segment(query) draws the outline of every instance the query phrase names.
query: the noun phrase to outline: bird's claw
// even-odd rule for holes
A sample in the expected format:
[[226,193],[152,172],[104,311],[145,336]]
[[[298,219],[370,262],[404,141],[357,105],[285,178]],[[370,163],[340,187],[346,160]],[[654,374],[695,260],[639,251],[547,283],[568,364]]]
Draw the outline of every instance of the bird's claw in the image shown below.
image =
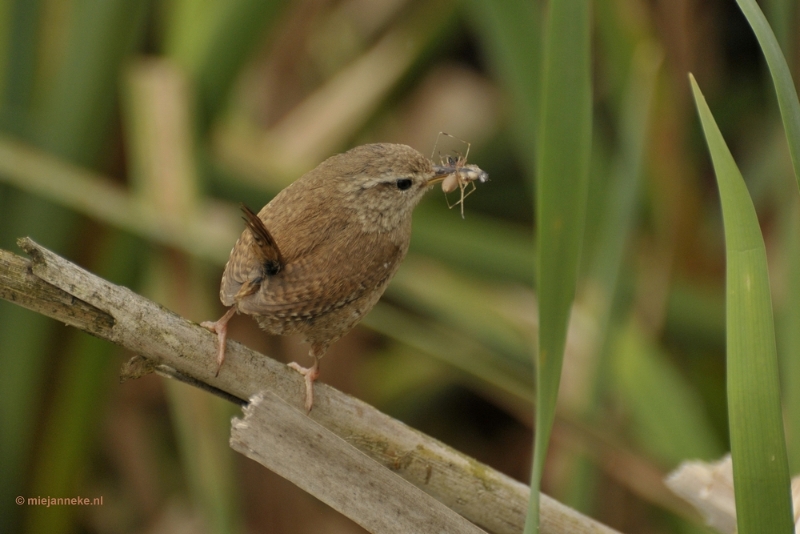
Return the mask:
[[218,377],[220,370],[225,359],[227,332],[227,324],[228,322],[235,312],[235,306],[229,309],[218,321],[204,321],[199,325],[217,334],[218,351],[216,360],[217,362],[217,369],[214,377]]
[[319,366],[316,360],[314,364],[309,368],[302,367],[302,366],[295,362],[288,363],[288,366],[303,375],[305,384],[306,395],[304,407],[309,414],[313,406],[313,384],[319,376]]

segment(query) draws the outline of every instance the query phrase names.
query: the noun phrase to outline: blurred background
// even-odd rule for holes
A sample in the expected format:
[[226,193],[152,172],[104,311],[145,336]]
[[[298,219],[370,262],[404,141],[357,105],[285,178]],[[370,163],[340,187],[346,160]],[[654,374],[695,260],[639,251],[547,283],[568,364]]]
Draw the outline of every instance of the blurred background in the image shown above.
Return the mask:
[[[257,210],[279,190],[327,157],[359,144],[380,141],[405,143],[428,155],[466,154],[492,178],[466,200],[464,220],[436,188],[415,212],[411,251],[380,304],[324,357],[320,379],[526,483],[531,453],[533,381],[532,354],[536,332],[533,190],[543,1],[411,0],[0,0],[0,247],[19,252],[14,240],[26,235],[114,283],[126,285],[196,322],[217,318],[223,311],[217,297],[220,274],[241,228],[239,201]],[[800,205],[771,83],[756,41],[733,0],[602,0],[594,3],[594,126],[590,201],[578,294],[571,324],[558,413],[543,487],[546,493],[626,533],[708,532],[694,513],[664,488],[661,478],[685,458],[715,459],[728,450],[724,378],[724,251],[719,201],[708,155],[690,97],[687,73],[693,71],[741,168],[759,213],[769,255],[792,473],[800,471],[800,275]],[[359,527],[285,481],[228,448],[229,421],[239,409],[203,392],[152,375],[119,385],[118,370],[131,353],[0,300],[0,532],[61,533],[363,532]],[[307,347],[297,339],[266,336],[248,316],[231,322],[231,337],[280,360],[307,363]],[[792,68],[798,67],[797,1],[761,1]],[[103,497],[103,506],[27,507],[14,504],[15,496]],[[440,130],[470,143],[443,138],[434,150]]]

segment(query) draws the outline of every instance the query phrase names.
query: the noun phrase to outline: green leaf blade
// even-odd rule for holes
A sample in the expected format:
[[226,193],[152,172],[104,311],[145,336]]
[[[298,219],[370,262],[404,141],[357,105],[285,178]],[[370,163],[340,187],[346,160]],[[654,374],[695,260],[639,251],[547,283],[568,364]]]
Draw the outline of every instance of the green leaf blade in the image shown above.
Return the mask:
[[775,86],[776,94],[786,134],[793,167],[798,184],[800,188],[800,103],[789,68],[778,41],[764,14],[754,0],[736,0],[739,6],[755,34],[766,60]]
[[539,335],[537,358],[536,427],[531,484],[531,497],[525,533],[539,532],[539,487],[554,417],[568,324],[576,286],[585,219],[591,146],[592,110],[590,48],[590,4],[583,0],[557,0],[550,3],[546,32],[541,93],[542,97],[538,138],[537,187],[536,193]]
[[753,204],[741,174],[694,79],[689,77],[716,174],[722,204],[726,249],[726,304],[728,409],[738,528],[739,534],[794,532],[788,466],[781,409],[777,354],[765,247]]

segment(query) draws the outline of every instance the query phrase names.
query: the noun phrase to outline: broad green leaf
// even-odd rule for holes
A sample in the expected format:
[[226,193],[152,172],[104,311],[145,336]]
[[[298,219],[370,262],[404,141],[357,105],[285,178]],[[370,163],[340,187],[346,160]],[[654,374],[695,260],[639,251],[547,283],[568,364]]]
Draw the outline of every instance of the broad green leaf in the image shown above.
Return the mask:
[[692,89],[713,163],[721,197],[726,249],[726,313],[728,409],[738,528],[739,534],[763,533],[767,534],[794,532],[787,457],[781,409],[777,355],[765,248],[754,206],[741,174],[694,78],[690,75]]
[[740,8],[746,17],[756,36],[766,59],[774,83],[779,106],[785,129],[796,178],[800,188],[800,104],[790,71],[777,40],[765,16],[754,0],[736,0]]
[[800,306],[796,305],[800,297],[800,241],[797,237],[800,226],[800,199],[794,198],[787,205],[781,218],[780,246],[785,256],[787,274],[785,280],[780,311],[776,311],[777,344],[780,357],[783,393],[790,473],[800,473],[800,388],[800,360],[797,356],[800,352],[800,331],[797,327],[800,322]]
[[539,532],[539,496],[540,482],[554,417],[568,324],[575,291],[585,219],[591,139],[592,104],[590,60],[590,4],[584,0],[555,0],[550,3],[546,30],[539,120],[536,200],[539,321],[540,325],[537,358],[536,425],[529,511],[525,527],[525,533]]

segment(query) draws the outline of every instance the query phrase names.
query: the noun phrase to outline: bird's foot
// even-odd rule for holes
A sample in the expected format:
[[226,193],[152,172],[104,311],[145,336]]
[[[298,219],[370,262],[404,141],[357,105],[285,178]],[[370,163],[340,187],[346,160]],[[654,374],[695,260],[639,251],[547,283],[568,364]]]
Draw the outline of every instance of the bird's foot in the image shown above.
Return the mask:
[[309,414],[313,406],[313,384],[319,376],[319,363],[317,359],[311,367],[307,368],[301,366],[295,362],[289,363],[288,367],[292,368],[304,376],[305,386],[306,391],[305,406],[306,412]]
[[215,376],[218,376],[222,365],[225,359],[225,355],[227,332],[227,324],[236,311],[236,307],[232,306],[218,321],[205,321],[201,323],[201,326],[217,334],[218,338],[217,368]]

